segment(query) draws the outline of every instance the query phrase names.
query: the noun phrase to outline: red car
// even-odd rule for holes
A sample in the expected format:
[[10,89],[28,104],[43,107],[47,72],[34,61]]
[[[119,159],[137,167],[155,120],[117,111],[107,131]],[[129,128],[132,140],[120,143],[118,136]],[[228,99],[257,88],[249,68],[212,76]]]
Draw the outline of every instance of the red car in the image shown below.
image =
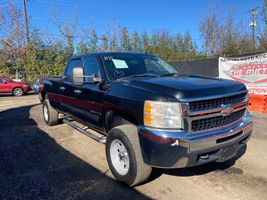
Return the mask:
[[13,94],[15,96],[21,96],[27,93],[31,90],[31,88],[29,84],[24,82],[16,82],[9,78],[5,77],[0,77],[0,94],[4,93],[5,94]]

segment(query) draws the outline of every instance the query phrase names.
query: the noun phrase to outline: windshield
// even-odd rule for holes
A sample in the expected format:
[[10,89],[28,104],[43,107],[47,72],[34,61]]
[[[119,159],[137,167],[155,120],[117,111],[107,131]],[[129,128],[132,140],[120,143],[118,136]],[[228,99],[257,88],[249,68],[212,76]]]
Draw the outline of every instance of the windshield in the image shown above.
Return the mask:
[[7,77],[4,77],[4,81],[5,80],[9,82],[13,82],[13,80]]
[[109,79],[111,80],[115,80],[121,78],[133,76],[138,75],[156,75],[171,74],[176,73],[178,72],[167,63],[156,56],[145,54],[140,54],[126,53],[116,54],[118,53],[114,54],[102,55],[101,58],[103,62],[105,70]]

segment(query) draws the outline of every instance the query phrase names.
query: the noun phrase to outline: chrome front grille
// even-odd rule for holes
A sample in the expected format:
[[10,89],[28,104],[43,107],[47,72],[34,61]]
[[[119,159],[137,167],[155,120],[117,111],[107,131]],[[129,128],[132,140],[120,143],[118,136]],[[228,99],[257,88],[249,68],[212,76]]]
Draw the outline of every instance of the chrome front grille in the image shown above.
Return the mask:
[[239,121],[243,118],[246,112],[247,108],[247,92],[242,93],[234,94],[230,96],[227,96],[219,98],[212,98],[205,100],[201,100],[191,101],[185,104],[185,107],[188,112],[186,118],[188,126],[188,132],[194,133],[206,131],[210,129],[214,129],[224,127]]
[[191,130],[194,132],[201,131],[209,129],[217,128],[226,126],[231,124],[239,120],[244,116],[246,109],[244,109],[234,112],[228,116],[224,116],[222,115],[209,118],[206,118],[195,120],[192,121]]
[[190,103],[190,112],[194,112],[201,111],[205,110],[216,109],[221,107],[221,105],[232,105],[237,104],[243,102],[246,98],[246,93],[242,93],[244,94],[240,94],[232,96],[220,98],[213,99],[207,100],[195,101]]

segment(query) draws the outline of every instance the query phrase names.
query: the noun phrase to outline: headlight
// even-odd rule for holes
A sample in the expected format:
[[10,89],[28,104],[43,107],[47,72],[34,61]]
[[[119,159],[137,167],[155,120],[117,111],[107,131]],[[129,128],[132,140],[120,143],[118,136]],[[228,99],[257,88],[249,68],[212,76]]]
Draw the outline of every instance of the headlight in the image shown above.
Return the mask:
[[182,123],[180,107],[181,107],[179,103],[173,102],[163,102],[149,101],[145,101],[144,108],[144,125],[147,126],[156,128],[177,129],[181,129],[182,127]]

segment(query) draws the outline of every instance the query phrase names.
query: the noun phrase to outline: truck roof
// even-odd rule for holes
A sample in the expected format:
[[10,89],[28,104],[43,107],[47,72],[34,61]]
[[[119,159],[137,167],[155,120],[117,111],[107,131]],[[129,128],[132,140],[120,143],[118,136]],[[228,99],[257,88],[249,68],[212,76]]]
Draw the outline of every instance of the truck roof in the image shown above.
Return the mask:
[[73,56],[69,59],[76,59],[81,58],[92,55],[107,55],[122,54],[129,54],[144,55],[154,55],[149,53],[143,52],[95,52],[93,53],[82,54],[80,55]]

